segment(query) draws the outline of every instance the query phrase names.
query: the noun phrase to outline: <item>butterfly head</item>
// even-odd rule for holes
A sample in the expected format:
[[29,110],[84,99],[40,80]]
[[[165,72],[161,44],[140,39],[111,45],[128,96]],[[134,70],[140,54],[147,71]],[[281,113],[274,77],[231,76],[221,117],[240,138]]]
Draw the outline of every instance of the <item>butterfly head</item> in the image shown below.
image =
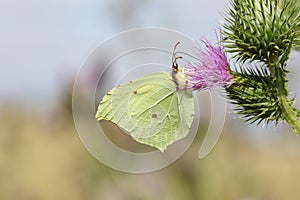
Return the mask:
[[179,65],[177,61],[178,59],[182,59],[182,57],[180,56],[176,56],[176,47],[181,43],[179,42],[178,41],[174,47],[172,58],[172,75],[173,79],[177,86],[177,90],[182,90],[187,88],[188,81],[187,77],[183,72],[183,70]]

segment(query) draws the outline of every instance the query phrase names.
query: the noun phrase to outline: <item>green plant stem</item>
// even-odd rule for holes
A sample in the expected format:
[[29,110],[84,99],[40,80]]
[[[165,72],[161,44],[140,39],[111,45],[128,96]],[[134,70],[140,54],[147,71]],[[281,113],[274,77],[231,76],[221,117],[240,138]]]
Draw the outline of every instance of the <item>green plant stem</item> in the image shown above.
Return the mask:
[[300,134],[300,124],[298,120],[297,111],[296,109],[292,107],[292,102],[288,100],[288,92],[287,88],[288,86],[286,80],[286,75],[281,67],[276,67],[272,66],[270,72],[271,70],[271,76],[275,77],[275,82],[277,86],[278,94],[278,100],[279,100],[282,111],[283,117],[290,125],[296,134]]

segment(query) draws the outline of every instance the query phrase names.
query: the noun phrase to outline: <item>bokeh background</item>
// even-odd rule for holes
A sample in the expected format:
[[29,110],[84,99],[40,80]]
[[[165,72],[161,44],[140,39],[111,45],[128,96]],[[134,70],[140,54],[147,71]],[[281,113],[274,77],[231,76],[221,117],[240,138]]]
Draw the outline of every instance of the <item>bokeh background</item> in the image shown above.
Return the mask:
[[[228,1],[222,0],[201,1],[157,0],[91,0],[87,1],[77,0],[46,0],[42,1],[32,0],[0,0],[0,159],[0,199],[7,200],[87,200],[144,200],[161,199],[168,200],[197,199],[214,200],[222,199],[255,200],[300,199],[299,183],[300,177],[300,138],[294,135],[287,125],[272,126],[261,126],[247,125],[233,113],[228,113],[224,129],[219,141],[209,156],[204,159],[198,159],[198,152],[208,125],[209,113],[201,120],[197,137],[190,149],[178,160],[170,166],[156,172],[144,174],[127,174],[110,169],[92,157],[79,140],[72,118],[71,100],[72,86],[76,73],[91,50],[98,44],[115,34],[128,29],[142,27],[160,27],[174,29],[196,39],[205,36],[210,39],[215,39],[215,31],[222,23],[222,16],[229,5]],[[297,96],[295,106],[300,107],[299,66],[300,54],[294,51],[289,64],[290,88]],[[117,128],[113,127],[116,137],[122,134]],[[123,137],[127,141],[131,139]]]

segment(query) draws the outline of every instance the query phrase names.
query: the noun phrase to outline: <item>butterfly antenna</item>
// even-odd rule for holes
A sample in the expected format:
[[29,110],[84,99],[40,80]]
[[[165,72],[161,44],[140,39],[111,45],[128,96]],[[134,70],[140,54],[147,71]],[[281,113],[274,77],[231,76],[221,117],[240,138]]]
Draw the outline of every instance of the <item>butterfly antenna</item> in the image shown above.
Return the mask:
[[176,60],[175,61],[176,57],[176,50],[177,46],[181,43],[178,41],[175,45],[173,49],[172,56],[172,62],[173,64]]
[[182,57],[180,56],[176,56],[176,52],[177,54],[176,50],[177,46],[181,43],[179,42],[177,42],[174,47],[172,54],[172,66],[173,70],[177,71],[178,70],[178,66],[177,61],[178,59],[182,59]]
[[200,61],[202,60],[190,54],[180,51],[173,53],[175,54],[174,57],[176,57],[176,54],[182,54],[190,57],[196,60]]

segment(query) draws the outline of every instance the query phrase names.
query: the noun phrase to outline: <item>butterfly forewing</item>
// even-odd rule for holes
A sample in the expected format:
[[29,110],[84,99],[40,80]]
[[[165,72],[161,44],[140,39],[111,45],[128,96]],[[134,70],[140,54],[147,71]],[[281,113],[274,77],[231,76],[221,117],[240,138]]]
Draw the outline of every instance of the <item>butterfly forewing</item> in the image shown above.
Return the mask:
[[152,146],[164,151],[168,145],[183,137],[188,133],[192,123],[194,115],[193,97],[192,93],[184,90],[177,91],[175,82],[173,80],[171,75],[164,72],[147,75],[132,82],[124,84],[112,89],[103,99],[100,103],[98,109],[96,116],[97,120],[106,120],[111,121],[119,126],[129,132],[132,137],[138,142]]

